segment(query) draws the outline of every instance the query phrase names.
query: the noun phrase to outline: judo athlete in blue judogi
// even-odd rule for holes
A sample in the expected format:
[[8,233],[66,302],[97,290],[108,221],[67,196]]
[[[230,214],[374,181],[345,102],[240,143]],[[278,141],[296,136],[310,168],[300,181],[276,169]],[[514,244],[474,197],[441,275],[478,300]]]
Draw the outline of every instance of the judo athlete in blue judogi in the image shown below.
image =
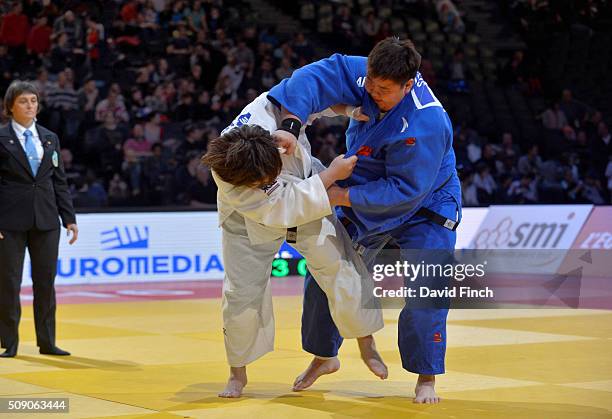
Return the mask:
[[[338,214],[351,222],[347,228],[366,263],[372,264],[376,255],[389,243],[398,246],[403,259],[411,263],[419,263],[432,253],[451,255],[456,241],[455,230],[460,220],[460,183],[456,172],[450,119],[441,104],[418,72],[420,57],[410,41],[389,38],[376,45],[367,58],[337,54],[301,68],[271,90],[268,97],[282,106],[284,121],[295,119],[306,121],[307,117],[336,103],[344,103],[357,107],[356,111],[369,116],[369,122],[351,121],[346,133],[347,156],[358,154],[358,163],[351,177],[327,193],[340,195],[341,209]],[[439,399],[435,392],[435,375],[444,373],[448,304],[441,307],[415,308],[404,306],[398,321],[398,344],[404,369],[418,374],[415,403],[437,403]],[[311,276],[306,276],[302,322],[302,344],[315,358],[305,372],[296,379],[294,389],[301,390],[310,386],[319,376],[336,371],[339,366],[337,355],[342,339],[328,312],[326,297]],[[277,131],[281,136],[289,133]],[[418,259],[414,261],[416,248]],[[434,282],[444,279],[434,278]]]

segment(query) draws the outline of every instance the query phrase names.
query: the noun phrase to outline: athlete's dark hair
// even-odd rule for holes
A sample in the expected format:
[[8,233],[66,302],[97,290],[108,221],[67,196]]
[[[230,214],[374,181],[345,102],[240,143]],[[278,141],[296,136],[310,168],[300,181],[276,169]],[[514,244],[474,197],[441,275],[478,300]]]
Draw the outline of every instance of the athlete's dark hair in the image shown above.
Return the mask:
[[421,63],[421,56],[416,50],[413,43],[409,39],[401,40],[396,37],[390,37],[377,43],[368,56],[368,76],[371,77],[391,80],[399,84],[405,84],[409,80],[415,77]]
[[233,129],[213,140],[209,143],[207,152],[202,158],[202,162],[207,165],[224,181],[236,186],[262,186],[273,181],[280,174],[282,167],[282,162],[276,142],[268,131],[256,125],[244,125]]

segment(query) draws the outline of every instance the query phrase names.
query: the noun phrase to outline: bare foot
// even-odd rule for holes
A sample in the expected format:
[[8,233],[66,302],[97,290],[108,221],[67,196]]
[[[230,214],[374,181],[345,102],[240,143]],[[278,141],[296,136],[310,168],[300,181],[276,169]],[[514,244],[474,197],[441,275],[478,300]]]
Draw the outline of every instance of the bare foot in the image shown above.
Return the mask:
[[246,386],[247,382],[246,366],[241,367],[230,367],[230,376],[227,383],[225,389],[217,396],[224,398],[237,398],[241,396],[243,388]]
[[373,336],[369,334],[369,336],[357,338],[362,360],[375,375],[382,379],[386,379],[388,376],[388,370],[376,348],[375,342]]
[[315,357],[306,370],[297,377],[293,385],[293,391],[301,391],[311,386],[320,376],[336,372],[340,367],[340,363],[337,357],[327,359],[323,359]]
[[440,402],[440,397],[436,395],[435,388],[435,375],[426,375],[420,374],[415,389],[415,396],[414,403],[429,404],[435,404]]

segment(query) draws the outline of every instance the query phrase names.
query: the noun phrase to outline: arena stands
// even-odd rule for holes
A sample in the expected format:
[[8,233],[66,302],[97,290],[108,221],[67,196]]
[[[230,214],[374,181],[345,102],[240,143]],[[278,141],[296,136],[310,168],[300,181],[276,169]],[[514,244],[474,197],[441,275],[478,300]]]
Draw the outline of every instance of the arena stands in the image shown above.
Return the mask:
[[[608,72],[611,60],[610,7],[605,1],[554,2],[550,1],[421,0],[285,1],[162,0],[48,1],[27,0],[0,4],[0,93],[16,78],[33,79],[44,95],[40,122],[60,134],[65,149],[62,153],[76,204],[82,208],[133,206],[188,206],[214,209],[215,187],[208,170],[197,163],[209,139],[216,137],[246,103],[306,63],[335,52],[365,55],[376,41],[392,35],[411,37],[423,55],[422,73],[446,107],[455,126],[455,150],[464,185],[464,205],[486,205],[496,203],[609,203],[612,187],[612,144],[609,130],[612,86]],[[326,164],[343,150],[345,119],[338,118],[317,123],[309,131],[314,153]],[[572,2],[572,9],[556,5]]]

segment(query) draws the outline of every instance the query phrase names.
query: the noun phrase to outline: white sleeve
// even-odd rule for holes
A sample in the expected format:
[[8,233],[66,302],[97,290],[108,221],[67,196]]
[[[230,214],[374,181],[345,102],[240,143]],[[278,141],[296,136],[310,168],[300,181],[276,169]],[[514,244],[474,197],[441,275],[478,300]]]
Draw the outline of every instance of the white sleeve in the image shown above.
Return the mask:
[[306,125],[310,125],[317,119],[323,117],[333,118],[339,116],[339,115],[334,112],[331,108],[327,108],[320,112],[311,114],[308,118]]
[[213,172],[213,176],[219,188],[219,199],[232,207],[243,216],[266,226],[278,228],[288,228],[308,223],[331,214],[332,212],[326,190],[319,176],[315,175],[299,182],[291,182],[279,178],[271,185],[264,189],[234,186],[223,181]]
[[312,174],[314,175],[320,173],[326,169],[326,166],[317,158],[313,156],[311,156],[311,162]]

